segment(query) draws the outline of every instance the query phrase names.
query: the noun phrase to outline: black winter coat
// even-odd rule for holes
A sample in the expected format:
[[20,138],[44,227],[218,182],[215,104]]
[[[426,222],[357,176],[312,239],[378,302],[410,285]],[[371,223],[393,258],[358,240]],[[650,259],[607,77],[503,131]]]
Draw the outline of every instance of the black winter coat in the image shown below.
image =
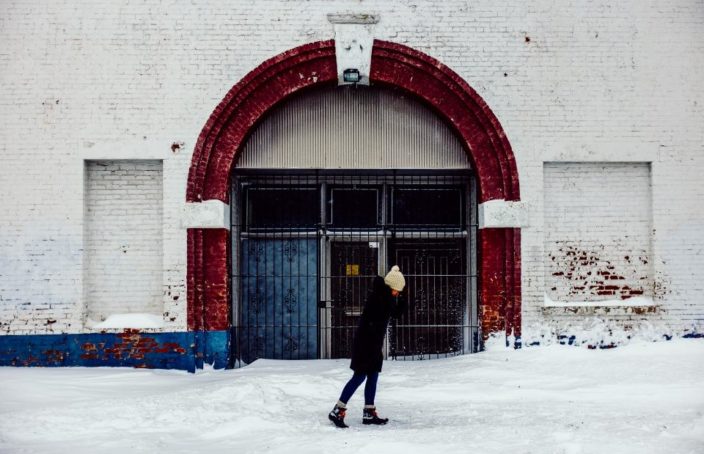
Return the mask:
[[392,296],[390,287],[386,285],[382,277],[376,276],[372,288],[365,305],[355,336],[350,368],[357,373],[366,373],[381,372],[383,360],[383,355],[382,351],[384,338],[386,334],[389,320],[391,316],[398,317],[406,310],[406,301],[402,296],[396,297]]

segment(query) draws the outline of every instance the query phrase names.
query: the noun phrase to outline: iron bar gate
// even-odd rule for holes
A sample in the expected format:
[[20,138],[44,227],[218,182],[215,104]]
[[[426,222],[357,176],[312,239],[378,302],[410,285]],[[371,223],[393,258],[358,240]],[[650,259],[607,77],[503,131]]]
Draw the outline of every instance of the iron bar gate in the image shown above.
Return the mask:
[[437,358],[478,351],[480,338],[476,298],[476,193],[474,180],[468,171],[446,172],[420,171],[271,171],[239,170],[232,176],[232,281],[234,339],[233,346],[236,363],[248,363],[258,358],[292,359],[345,358],[350,356],[353,338],[373,277],[384,274],[391,265],[398,264],[406,277],[407,286],[404,292],[409,308],[403,316],[392,322],[385,346],[387,357],[400,360]]

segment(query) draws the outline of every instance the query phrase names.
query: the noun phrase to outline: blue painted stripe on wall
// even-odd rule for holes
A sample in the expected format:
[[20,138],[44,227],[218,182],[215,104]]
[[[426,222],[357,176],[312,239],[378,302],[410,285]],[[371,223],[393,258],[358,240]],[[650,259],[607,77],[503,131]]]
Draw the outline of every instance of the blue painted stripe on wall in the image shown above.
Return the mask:
[[217,369],[232,367],[230,359],[231,357],[231,335],[229,331],[208,331],[202,332],[194,332],[194,341],[196,354],[194,355],[195,363],[195,367],[202,369],[204,363],[210,364]]
[[94,367],[98,366],[117,367],[136,367],[187,370],[193,372],[197,367],[202,368],[204,363],[212,364],[216,368],[224,368],[229,365],[231,336],[229,331],[193,332],[142,333],[136,330],[121,333],[60,334],[52,335],[0,335],[0,366],[13,366],[68,367],[73,366]]

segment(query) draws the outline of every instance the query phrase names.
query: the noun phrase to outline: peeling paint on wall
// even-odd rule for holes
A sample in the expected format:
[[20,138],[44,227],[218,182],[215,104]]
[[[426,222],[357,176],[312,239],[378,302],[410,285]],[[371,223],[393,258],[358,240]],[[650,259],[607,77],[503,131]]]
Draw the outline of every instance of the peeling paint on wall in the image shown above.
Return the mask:
[[135,330],[126,330],[121,333],[66,334],[52,335],[12,335],[0,336],[0,366],[51,367],[77,366],[90,367],[98,366],[177,369],[193,371],[197,368],[202,368],[205,363],[212,364],[216,369],[228,366],[230,359],[230,333],[226,331],[195,332],[146,333]]
[[630,255],[625,255],[618,260],[610,257],[613,253],[613,249],[621,249],[613,245],[607,246],[590,247],[574,242],[555,242],[552,252],[548,252],[548,264],[551,286],[550,290],[562,300],[596,301],[603,298],[611,299],[615,297],[624,300],[637,296],[653,296],[653,290],[650,269],[646,266],[650,259],[647,251],[640,250]]

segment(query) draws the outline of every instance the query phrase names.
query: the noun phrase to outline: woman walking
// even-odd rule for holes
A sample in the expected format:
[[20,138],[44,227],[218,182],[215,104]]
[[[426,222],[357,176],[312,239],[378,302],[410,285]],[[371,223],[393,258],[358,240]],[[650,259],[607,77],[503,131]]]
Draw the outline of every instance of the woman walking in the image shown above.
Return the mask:
[[382,348],[390,316],[399,317],[406,307],[405,299],[399,297],[405,286],[405,279],[398,266],[393,266],[387,275],[383,278],[379,276],[375,277],[370,295],[367,300],[355,335],[351,362],[350,367],[355,373],[345,386],[336,404],[327,417],[338,427],[343,428],[349,427],[344,422],[347,403],[358,387],[366,380],[364,393],[365,403],[363,414],[363,424],[369,424],[382,425],[388,423],[388,418],[379,418],[374,404],[378,375],[382,370],[383,356]]

